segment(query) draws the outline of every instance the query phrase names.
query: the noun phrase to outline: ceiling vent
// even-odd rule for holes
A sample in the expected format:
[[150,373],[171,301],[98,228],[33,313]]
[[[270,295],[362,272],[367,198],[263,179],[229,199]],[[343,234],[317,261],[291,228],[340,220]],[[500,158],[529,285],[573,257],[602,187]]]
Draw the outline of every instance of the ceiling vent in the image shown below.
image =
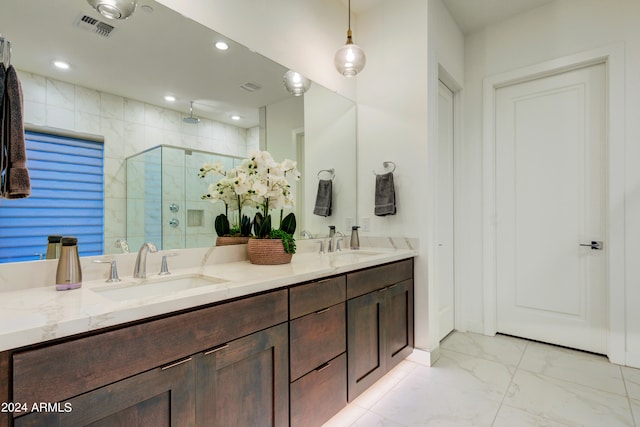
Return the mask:
[[239,86],[243,89],[249,92],[254,92],[261,89],[263,87],[257,83],[247,82]]
[[94,18],[88,15],[81,13],[78,17],[74,23],[77,27],[96,34],[102,37],[108,38],[116,29],[115,27],[107,23]]

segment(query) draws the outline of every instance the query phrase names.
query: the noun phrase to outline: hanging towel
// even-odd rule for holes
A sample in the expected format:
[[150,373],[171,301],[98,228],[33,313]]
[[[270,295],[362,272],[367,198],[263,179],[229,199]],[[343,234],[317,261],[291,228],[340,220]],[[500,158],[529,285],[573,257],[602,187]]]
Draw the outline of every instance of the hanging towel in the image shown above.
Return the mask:
[[10,199],[24,198],[30,196],[30,180],[28,171],[26,167],[26,147],[24,137],[23,110],[23,100],[21,84],[14,66],[10,65],[6,70],[5,85],[5,91],[3,105],[2,149],[5,157],[2,165],[4,172],[1,196]]
[[332,204],[332,180],[319,180],[317,193],[315,205],[313,213],[316,215],[322,216],[324,217],[331,216]]
[[384,174],[376,174],[375,201],[374,214],[378,216],[395,215],[396,211],[394,182],[393,177],[393,173],[391,172]]

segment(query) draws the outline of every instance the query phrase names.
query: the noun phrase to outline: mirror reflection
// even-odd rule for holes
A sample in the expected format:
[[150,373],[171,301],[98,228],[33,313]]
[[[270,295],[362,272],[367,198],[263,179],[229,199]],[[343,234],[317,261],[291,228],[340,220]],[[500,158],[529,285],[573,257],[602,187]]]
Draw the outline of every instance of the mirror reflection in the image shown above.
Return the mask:
[[[215,243],[212,217],[224,208],[199,199],[206,191],[209,182],[198,181],[197,172],[206,156],[223,156],[227,159],[241,159],[254,149],[267,149],[278,161],[287,158],[298,161],[302,179],[297,186],[296,214],[299,220],[298,232],[306,230],[313,235],[326,235],[330,224],[345,232],[356,216],[355,179],[355,107],[352,102],[314,83],[304,96],[294,97],[283,88],[282,79],[287,69],[153,1],[140,1],[137,10],[127,21],[107,21],[82,0],[59,2],[6,0],[0,18],[0,32],[13,43],[12,63],[19,73],[23,88],[25,125],[28,129],[102,141],[104,145],[104,216],[103,253],[119,253],[116,241],[129,238],[131,250],[136,250],[141,241],[160,239],[163,249],[209,246]],[[155,181],[159,204],[140,211],[127,190],[127,182],[137,182],[133,157],[151,154],[155,146],[167,161],[167,169],[174,163],[183,162],[185,187],[196,194],[175,194],[181,186],[174,181]],[[322,217],[313,214],[320,170],[334,168],[332,216]],[[173,233],[171,238],[140,234],[140,220],[155,217],[160,219],[162,227]],[[33,236],[36,247],[33,258],[46,251],[47,236]],[[187,200],[174,219],[171,209],[174,200]],[[56,69],[53,64],[58,59],[70,64],[67,70]],[[224,40],[230,48],[220,52],[213,45]],[[0,229],[0,241],[8,235]]]

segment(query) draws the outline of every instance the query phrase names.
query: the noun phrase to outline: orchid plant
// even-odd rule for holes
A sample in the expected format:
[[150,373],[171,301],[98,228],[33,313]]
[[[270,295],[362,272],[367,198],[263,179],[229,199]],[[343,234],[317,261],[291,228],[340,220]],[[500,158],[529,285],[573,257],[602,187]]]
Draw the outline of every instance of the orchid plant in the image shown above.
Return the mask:
[[[250,153],[249,158],[244,159],[240,165],[225,172],[223,163],[205,164],[200,170],[199,175],[202,179],[210,173],[223,176],[217,183],[209,185],[209,192],[201,197],[213,201],[222,200],[225,204],[225,216],[228,216],[228,209],[238,210],[241,223],[243,218],[242,211],[243,207],[248,206],[256,207],[258,210],[249,226],[253,225],[254,237],[261,238],[282,238],[286,250],[288,244],[292,254],[295,250],[295,243],[293,237],[296,226],[295,214],[291,213],[283,218],[284,210],[294,208],[294,198],[289,180],[300,180],[300,174],[296,166],[296,162],[286,159],[281,162],[276,162],[269,152],[257,150]],[[280,222],[278,231],[271,228],[271,210],[280,210]]]

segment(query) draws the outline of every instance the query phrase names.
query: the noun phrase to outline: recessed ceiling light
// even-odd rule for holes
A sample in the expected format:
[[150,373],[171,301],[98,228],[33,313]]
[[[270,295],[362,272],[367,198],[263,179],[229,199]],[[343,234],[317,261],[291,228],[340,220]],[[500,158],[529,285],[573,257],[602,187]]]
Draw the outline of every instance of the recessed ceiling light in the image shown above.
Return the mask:
[[231,118],[233,120],[238,121],[242,118],[238,115],[232,115]]
[[227,43],[223,41],[219,41],[215,43],[215,47],[220,50],[227,50],[229,47]]
[[167,95],[164,97],[165,101],[169,102],[173,102],[177,100],[176,99],[175,97],[170,95]]
[[63,61],[53,61],[53,65],[58,68],[61,69],[66,70],[70,68],[70,65],[67,63]]

